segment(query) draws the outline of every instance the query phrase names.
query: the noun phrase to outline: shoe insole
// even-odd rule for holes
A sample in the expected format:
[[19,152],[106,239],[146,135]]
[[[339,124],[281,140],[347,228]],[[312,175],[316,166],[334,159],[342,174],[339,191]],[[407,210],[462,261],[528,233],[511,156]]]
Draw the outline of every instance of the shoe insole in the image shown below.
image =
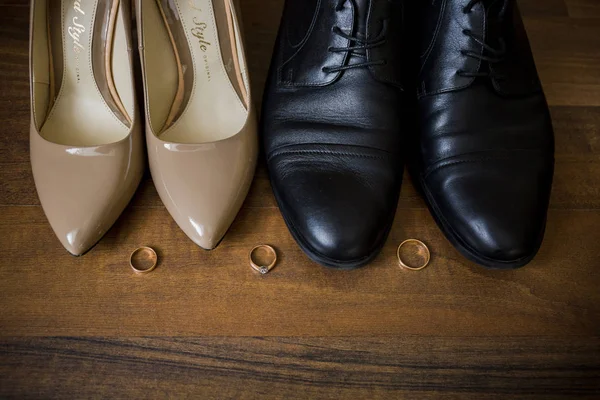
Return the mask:
[[[152,5],[146,3],[142,11],[147,81],[150,93],[149,106],[153,127],[162,140],[178,143],[198,144],[222,140],[237,134],[245,124],[248,116],[248,90],[244,78],[245,70],[238,27],[235,24],[235,10],[229,0],[155,0],[156,10],[149,9]],[[168,70],[177,75],[171,79],[172,88],[167,88],[164,92],[153,90],[152,86],[162,79]],[[154,43],[170,44],[170,51],[161,53],[149,47]],[[164,25],[164,30],[153,29],[157,16]],[[169,92],[172,96],[160,95]],[[158,35],[168,36],[159,39]]]
[[82,1],[63,0],[48,2],[48,24],[51,89],[50,110],[40,132],[43,137],[52,142],[66,145],[81,146],[94,146],[112,143],[122,140],[129,134],[134,101],[130,62],[127,50],[127,37],[123,17],[120,12],[119,0],[90,0]]

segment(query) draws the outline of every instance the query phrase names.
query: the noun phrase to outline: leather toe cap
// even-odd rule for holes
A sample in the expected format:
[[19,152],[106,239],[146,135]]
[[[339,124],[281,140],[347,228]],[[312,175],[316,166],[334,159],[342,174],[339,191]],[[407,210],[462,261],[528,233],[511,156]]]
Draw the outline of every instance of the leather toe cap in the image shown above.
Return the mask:
[[269,164],[272,182],[282,213],[295,238],[313,260],[325,266],[340,268],[354,268],[366,264],[378,253],[386,238],[394,217],[402,176],[402,168],[393,157],[381,152],[351,149],[295,149],[274,153],[269,160]]
[[535,256],[543,238],[553,172],[552,160],[542,157],[538,157],[534,154],[522,154],[523,157],[503,157],[480,159],[464,159],[459,162],[452,161],[444,162],[437,166],[424,179],[427,196],[433,211],[449,239],[470,259],[490,268],[516,268],[525,265]]

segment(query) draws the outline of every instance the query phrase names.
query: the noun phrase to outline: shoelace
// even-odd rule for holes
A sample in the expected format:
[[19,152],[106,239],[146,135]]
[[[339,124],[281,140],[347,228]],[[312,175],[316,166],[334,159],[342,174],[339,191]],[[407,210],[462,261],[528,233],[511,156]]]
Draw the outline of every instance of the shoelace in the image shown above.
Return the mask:
[[[498,41],[500,45],[499,49],[491,46],[485,43],[484,37],[474,33],[468,29],[464,29],[463,33],[482,46],[487,54],[481,54],[468,50],[461,50],[462,55],[486,62],[489,64],[494,64],[503,61],[506,54],[506,44],[503,38],[499,38]],[[492,73],[491,71],[470,71],[458,70],[457,75],[464,77],[487,77],[497,79],[503,79],[502,75]],[[483,1],[484,0],[470,0],[468,4],[463,9],[464,14],[470,13],[475,5]]]
[[[371,49],[385,44],[387,40],[385,36],[387,28],[385,25],[383,30],[379,36],[373,39],[369,40],[350,35],[346,33],[336,25],[333,29],[334,33],[350,41],[352,45],[348,47],[329,47],[327,51],[334,53],[348,53],[361,58],[366,59],[366,54],[357,53],[357,51]],[[349,64],[344,66],[336,67],[325,67],[321,70],[326,73],[333,73],[358,68],[363,68],[376,65],[382,65],[386,64],[386,60],[381,60],[377,61],[366,61],[358,63]],[[355,1],[353,0],[339,0],[336,8],[336,12],[341,11],[346,1]]]

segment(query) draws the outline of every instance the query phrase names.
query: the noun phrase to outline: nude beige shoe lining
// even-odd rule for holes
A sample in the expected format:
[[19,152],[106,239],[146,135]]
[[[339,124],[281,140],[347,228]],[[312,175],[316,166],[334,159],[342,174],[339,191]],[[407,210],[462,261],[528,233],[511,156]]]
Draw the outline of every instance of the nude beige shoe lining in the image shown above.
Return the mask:
[[[46,110],[36,109],[37,116],[45,115],[45,119],[35,118],[42,136],[52,142],[66,145],[89,146],[113,143],[125,138],[131,129],[134,104],[133,82],[126,29],[127,24],[121,11],[121,0],[104,1],[100,0],[84,2],[42,1],[45,12],[45,31],[47,46],[48,90]],[[33,55],[33,64],[43,62],[43,55],[38,52]],[[41,93],[34,84],[34,96]],[[32,40],[41,40],[38,33]],[[44,103],[36,100],[36,105]],[[36,70],[44,67],[37,65]]]
[[[142,3],[141,14],[144,67],[147,90],[149,123],[155,134],[165,141],[195,144],[225,139],[239,132],[247,121],[250,98],[239,29],[231,0],[157,0],[151,3]],[[170,46],[168,52],[164,46]],[[162,27],[155,27],[160,22]]]

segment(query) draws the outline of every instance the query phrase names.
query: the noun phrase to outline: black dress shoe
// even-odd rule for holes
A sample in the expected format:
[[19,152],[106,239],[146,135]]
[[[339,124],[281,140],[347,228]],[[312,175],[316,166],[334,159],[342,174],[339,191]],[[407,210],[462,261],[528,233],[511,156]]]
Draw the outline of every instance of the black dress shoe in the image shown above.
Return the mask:
[[403,2],[383,0],[287,0],[276,46],[264,100],[262,122],[264,142],[272,186],[284,218],[293,236],[310,258],[325,266],[346,269],[356,268],[370,262],[381,250],[393,222],[402,179],[403,161],[401,156],[403,123],[406,100],[402,85],[401,57],[403,29]]
[[526,34],[514,0],[439,0],[422,2],[420,24],[422,30],[421,67],[418,84],[419,99],[418,110],[421,132],[415,158],[412,162],[415,179],[420,185],[434,218],[450,241],[469,259],[489,268],[518,268],[531,261],[540,247],[544,233],[554,166],[554,137],[548,108],[538,77]]

